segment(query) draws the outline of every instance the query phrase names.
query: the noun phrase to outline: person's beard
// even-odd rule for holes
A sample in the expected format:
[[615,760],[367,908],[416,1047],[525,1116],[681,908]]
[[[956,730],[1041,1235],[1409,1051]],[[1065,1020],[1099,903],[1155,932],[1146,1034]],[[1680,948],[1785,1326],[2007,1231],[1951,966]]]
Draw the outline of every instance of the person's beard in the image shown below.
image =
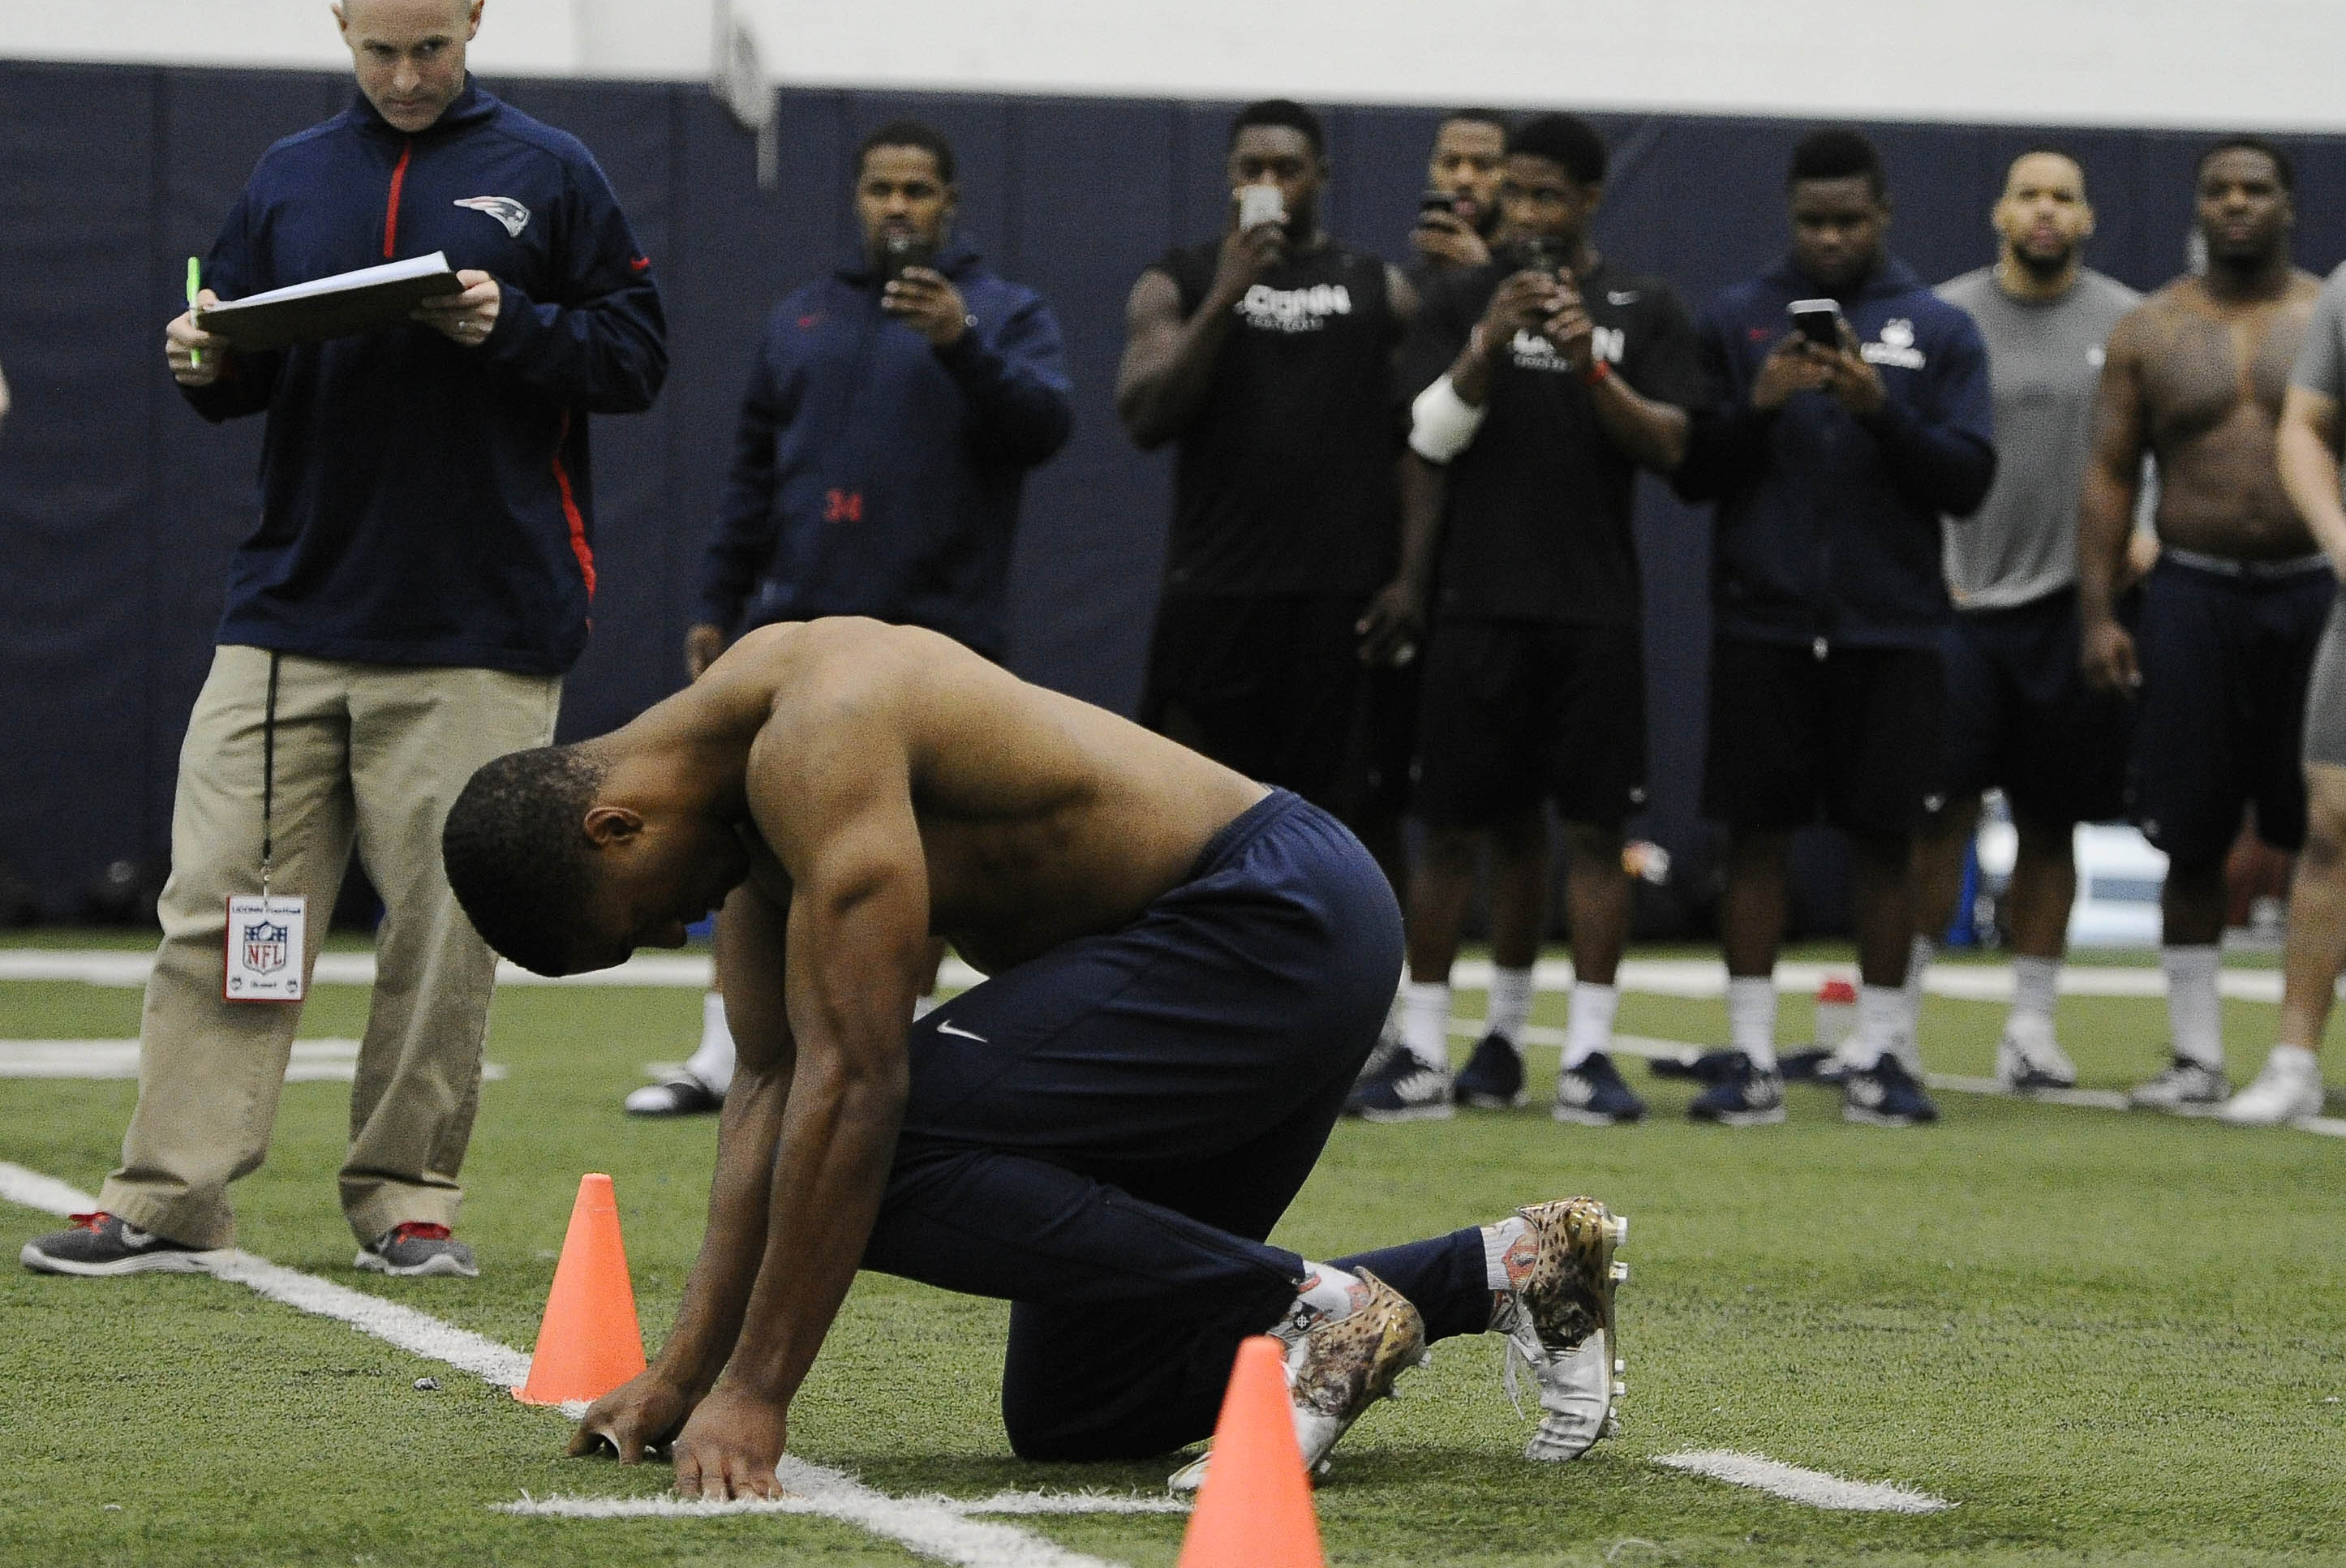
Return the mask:
[[2015,260],[2034,280],[2039,283],[2048,283],[2058,278],[2071,264],[2076,255],[2076,247],[2072,245],[2063,247],[2049,255],[2034,254],[2023,248],[2015,246],[2013,252]]

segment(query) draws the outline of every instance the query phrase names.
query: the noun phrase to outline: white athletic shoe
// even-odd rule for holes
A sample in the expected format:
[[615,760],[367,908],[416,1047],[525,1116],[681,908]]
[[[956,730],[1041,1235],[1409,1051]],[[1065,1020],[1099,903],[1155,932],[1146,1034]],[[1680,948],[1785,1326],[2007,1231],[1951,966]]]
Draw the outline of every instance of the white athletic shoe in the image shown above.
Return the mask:
[[[1615,1313],[1615,1287],[1627,1277],[1627,1265],[1615,1261],[1614,1253],[1626,1240],[1627,1221],[1591,1196],[1532,1205],[1518,1211],[1530,1231],[1506,1258],[1510,1288],[1500,1299],[1492,1327],[1508,1337],[1502,1380],[1511,1400],[1517,1400],[1517,1362],[1533,1371],[1539,1387],[1540,1423],[1525,1451],[1527,1459],[1556,1463],[1577,1458],[1600,1439],[1619,1430],[1614,1402],[1625,1393]],[[1528,1258],[1517,1255],[1526,1241],[1531,1245]]]
[[[1285,1368],[1299,1448],[1308,1474],[1319,1472],[1337,1441],[1372,1403],[1393,1396],[1393,1384],[1401,1373],[1428,1359],[1423,1319],[1415,1307],[1375,1275],[1362,1268],[1356,1275],[1370,1289],[1366,1302],[1339,1320],[1321,1319],[1299,1334],[1284,1322],[1272,1331],[1287,1343]],[[1202,1485],[1211,1456],[1209,1451],[1177,1471],[1167,1482],[1174,1492],[1189,1492]]]
[[2324,1092],[2317,1056],[2301,1047],[2276,1047],[2253,1083],[2225,1104],[2218,1114],[2223,1121],[2240,1125],[2276,1125],[2320,1114],[2324,1106]]
[[2034,1014],[2011,1018],[1997,1045],[1996,1077],[2004,1087],[2020,1092],[2076,1087],[2076,1069],[2061,1047],[2048,1021],[2038,1020]]
[[2223,1104],[2230,1095],[2230,1084],[2223,1071],[2178,1054],[2165,1073],[2128,1092],[2129,1102],[2136,1107],[2177,1112],[2187,1111],[2204,1112]]

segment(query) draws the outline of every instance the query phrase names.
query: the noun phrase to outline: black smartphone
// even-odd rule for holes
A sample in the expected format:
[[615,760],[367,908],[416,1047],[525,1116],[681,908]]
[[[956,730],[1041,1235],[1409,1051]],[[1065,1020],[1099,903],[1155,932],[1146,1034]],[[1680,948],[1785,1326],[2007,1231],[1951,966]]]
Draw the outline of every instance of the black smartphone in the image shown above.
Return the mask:
[[933,269],[937,257],[936,247],[930,242],[909,236],[891,235],[883,242],[883,284],[901,280],[908,269]]
[[1842,313],[1837,302],[1830,298],[1793,300],[1787,308],[1796,331],[1810,341],[1824,348],[1838,350],[1842,345],[1841,331]]
[[1565,264],[1566,257],[1562,245],[1545,236],[1533,236],[1515,240],[1512,249],[1519,270],[1553,274]]
[[1419,220],[1422,225],[1428,219],[1437,215],[1456,217],[1456,198],[1451,191],[1431,188],[1422,195],[1419,209]]

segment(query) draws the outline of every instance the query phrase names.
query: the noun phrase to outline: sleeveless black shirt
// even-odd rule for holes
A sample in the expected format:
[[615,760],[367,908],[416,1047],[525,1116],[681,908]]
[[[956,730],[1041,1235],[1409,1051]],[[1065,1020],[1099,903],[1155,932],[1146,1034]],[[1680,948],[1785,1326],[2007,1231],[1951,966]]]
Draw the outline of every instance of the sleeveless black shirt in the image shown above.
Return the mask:
[[[1330,243],[1268,270],[1235,309],[1239,319],[1220,349],[1207,399],[1178,441],[1174,513],[1164,577],[1168,593],[1229,596],[1311,595],[1365,596],[1389,582],[1397,564],[1399,523],[1392,472],[1406,428],[1394,389],[1391,358],[1400,331],[1389,298],[1385,263]],[[1211,284],[1220,244],[1213,241],[1172,250],[1157,265],[1177,283],[1185,317],[1196,312]]]

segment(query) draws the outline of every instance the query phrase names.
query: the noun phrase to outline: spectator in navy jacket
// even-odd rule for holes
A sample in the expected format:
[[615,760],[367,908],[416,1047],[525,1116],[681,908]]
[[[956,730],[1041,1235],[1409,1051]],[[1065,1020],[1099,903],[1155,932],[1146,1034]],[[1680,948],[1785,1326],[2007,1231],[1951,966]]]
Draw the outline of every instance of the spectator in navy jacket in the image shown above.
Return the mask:
[[[1721,925],[1729,975],[1731,1068],[1690,1107],[1696,1117],[1739,1125],[1782,1120],[1772,970],[1784,926],[1789,839],[1820,811],[1852,840],[1862,980],[1857,1033],[1842,1054],[1848,1117],[1902,1125],[1935,1116],[1912,1072],[1911,1040],[1900,1040],[1900,993],[1909,951],[1907,854],[1935,777],[1943,698],[1938,639],[1952,611],[1942,572],[1942,517],[1964,517],[1981,504],[1995,472],[1986,354],[1975,323],[1883,249],[1891,212],[1882,168],[1872,145],[1852,130],[1824,129],[1799,143],[1788,176],[1793,251],[1762,277],[1721,291],[1698,325],[1711,401],[1692,421],[1688,455],[1675,478],[1682,494],[1716,503],[1713,648],[1704,810],[1728,826],[1729,843]],[[1837,342],[1821,346],[1792,331],[1787,309],[1798,300],[1833,301]]]
[[[313,958],[354,844],[384,903],[372,1011],[358,1061],[341,1199],[365,1268],[395,1275],[476,1273],[470,1249],[450,1237],[474,1114],[495,961],[448,891],[438,846],[447,803],[482,762],[551,738],[562,677],[584,646],[595,575],[587,415],[644,410],[666,372],[663,316],[648,269],[604,175],[579,142],[505,106],[467,80],[465,51],[482,19],[479,0],[344,0],[334,11],[355,62],[359,96],[344,113],[273,146],[260,161],[209,255],[207,303],[439,250],[457,270],[461,291],[424,302],[411,321],[331,341],[254,352],[181,315],[167,328],[166,361],[196,412],[213,421],[264,412],[260,518],[234,555],[214,662],[190,720],[180,761],[161,945],[145,1001],[139,1102],[97,1215],[26,1250],[30,1266],[84,1275],[189,1268],[234,1238],[227,1187],[265,1156],[299,1006],[224,1000],[224,940],[251,945],[257,965],[304,966]],[[306,901],[306,948],[288,921],[224,932],[226,900],[264,891]]]
[[[1006,653],[1006,577],[1025,474],[1057,453],[1071,430],[1070,390],[1056,318],[1035,291],[997,277],[951,237],[956,204],[954,156],[946,137],[926,125],[901,120],[872,132],[858,150],[855,199],[862,243],[855,260],[787,296],[772,313],[744,402],[716,536],[709,548],[699,621],[687,633],[686,667],[695,679],[737,634],[764,624],[852,614],[936,630],[999,662]],[[734,1054],[719,996],[705,998],[702,1044],[679,1074],[628,1095],[627,1108],[643,1115],[715,1110],[730,1083]],[[910,244],[933,265],[892,265],[891,251]]]

